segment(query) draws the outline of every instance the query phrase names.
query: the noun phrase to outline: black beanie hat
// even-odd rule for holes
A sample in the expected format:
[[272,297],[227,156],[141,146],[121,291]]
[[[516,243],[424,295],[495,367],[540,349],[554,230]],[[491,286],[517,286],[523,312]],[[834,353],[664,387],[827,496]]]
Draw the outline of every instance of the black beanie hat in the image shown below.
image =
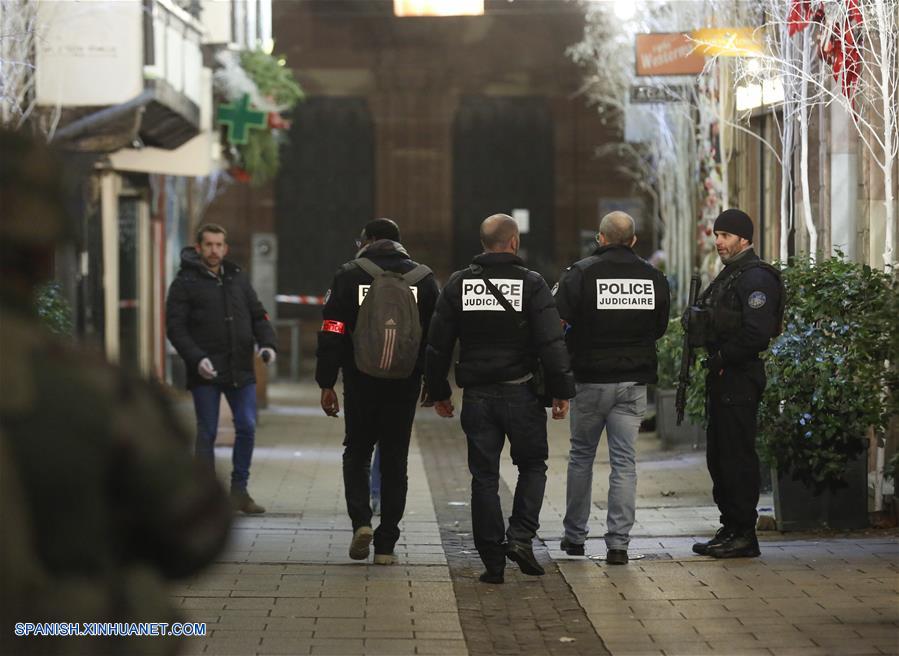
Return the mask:
[[746,239],[752,243],[754,229],[752,221],[746,213],[738,209],[727,209],[719,214],[714,223],[713,232],[722,231],[736,235]]

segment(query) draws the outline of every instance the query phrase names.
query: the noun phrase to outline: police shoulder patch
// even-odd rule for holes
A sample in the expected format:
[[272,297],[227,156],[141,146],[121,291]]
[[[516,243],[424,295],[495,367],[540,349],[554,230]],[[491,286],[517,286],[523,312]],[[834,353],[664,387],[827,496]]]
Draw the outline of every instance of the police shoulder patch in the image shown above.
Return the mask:
[[755,291],[750,294],[748,300],[748,304],[751,308],[755,309],[759,309],[765,305],[767,301],[767,297],[765,293],[761,291]]

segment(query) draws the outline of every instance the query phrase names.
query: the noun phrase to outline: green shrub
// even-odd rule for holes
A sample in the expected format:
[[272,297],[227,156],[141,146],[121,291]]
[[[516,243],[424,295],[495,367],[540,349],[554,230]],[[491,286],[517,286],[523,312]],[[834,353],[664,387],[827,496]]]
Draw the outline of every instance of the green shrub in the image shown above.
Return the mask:
[[[681,365],[684,331],[679,317],[670,319],[666,333],[657,343],[658,369],[658,379],[657,388],[662,389],[676,389]],[[702,364],[705,354],[704,350],[697,348],[694,352],[694,360],[691,371],[687,397],[686,414],[693,423],[704,426],[706,422],[705,411],[705,376],[706,372]]]
[[840,256],[815,263],[799,258],[783,272],[787,295],[784,331],[765,355],[768,384],[760,407],[760,448],[767,461],[818,491],[843,486],[843,472],[848,462],[863,453],[869,428],[882,433],[895,406],[896,391],[895,365],[897,361],[896,336],[899,311],[896,280],[881,271],[848,261]]
[[62,294],[60,283],[50,282],[38,289],[35,298],[36,311],[43,324],[52,332],[59,335],[72,336],[73,330],[72,309]]

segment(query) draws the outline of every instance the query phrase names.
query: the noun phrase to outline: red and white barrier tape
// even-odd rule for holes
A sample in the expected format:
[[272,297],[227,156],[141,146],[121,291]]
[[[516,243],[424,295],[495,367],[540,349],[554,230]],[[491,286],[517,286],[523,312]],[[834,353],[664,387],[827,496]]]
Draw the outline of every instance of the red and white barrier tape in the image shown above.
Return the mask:
[[325,305],[325,296],[299,295],[275,295],[275,301],[279,303],[283,303],[305,305]]

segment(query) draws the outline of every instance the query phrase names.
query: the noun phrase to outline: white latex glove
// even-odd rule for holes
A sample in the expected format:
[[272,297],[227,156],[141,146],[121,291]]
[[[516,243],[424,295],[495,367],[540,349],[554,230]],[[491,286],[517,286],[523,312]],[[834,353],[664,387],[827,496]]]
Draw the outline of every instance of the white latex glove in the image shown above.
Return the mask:
[[276,353],[273,348],[267,347],[262,347],[259,352],[262,359],[266,364],[271,364],[275,362],[276,358]]
[[218,375],[209,358],[204,358],[199,363],[197,369],[200,376],[210,381]]

